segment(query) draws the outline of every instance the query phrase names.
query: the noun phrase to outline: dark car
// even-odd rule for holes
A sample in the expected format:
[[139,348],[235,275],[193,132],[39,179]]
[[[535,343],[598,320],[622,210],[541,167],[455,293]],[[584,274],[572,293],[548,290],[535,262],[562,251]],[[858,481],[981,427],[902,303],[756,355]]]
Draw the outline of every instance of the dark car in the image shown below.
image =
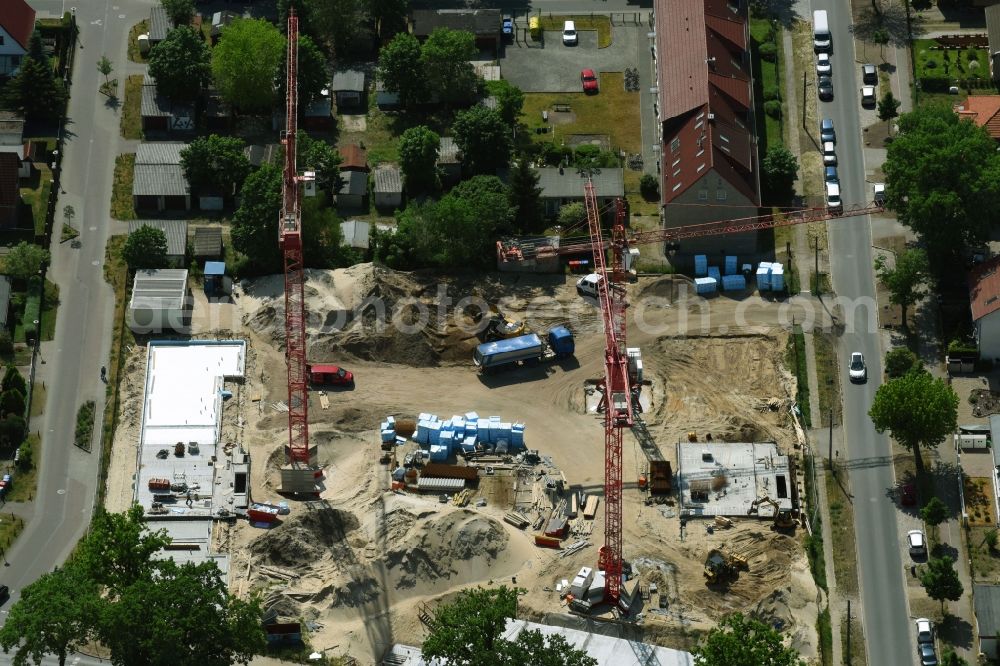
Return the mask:
[[820,128],[821,142],[826,142],[828,141],[836,143],[836,136],[833,122],[831,118],[823,118],[821,121]]
[[0,606],[4,603],[9,599],[10,595],[8,586],[4,585],[0,585]]
[[509,15],[505,15],[502,19],[502,34],[504,39],[509,41],[512,37],[514,32],[514,25],[513,18]]
[[827,76],[820,76],[818,84],[818,93],[821,100],[827,101],[833,99],[833,86],[831,77]]
[[900,493],[900,501],[902,505],[910,506],[916,504],[916,490],[915,485],[911,483],[907,483],[902,486]]
[[838,170],[836,166],[826,166],[824,169],[825,182],[832,183],[839,183]]
[[862,75],[863,83],[869,85],[877,85],[878,81],[878,76],[876,67],[872,64],[862,64]]

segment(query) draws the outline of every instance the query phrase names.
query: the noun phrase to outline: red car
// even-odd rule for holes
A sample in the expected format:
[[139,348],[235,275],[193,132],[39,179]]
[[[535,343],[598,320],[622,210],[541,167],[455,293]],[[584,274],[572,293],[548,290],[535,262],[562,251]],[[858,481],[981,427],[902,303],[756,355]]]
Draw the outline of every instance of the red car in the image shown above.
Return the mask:
[[902,505],[916,505],[916,490],[914,484],[908,483],[901,486],[900,497],[900,501]]
[[581,81],[584,93],[597,93],[599,89],[598,81],[594,70],[590,69],[584,69],[581,73]]
[[310,382],[314,385],[319,386],[346,386],[352,388],[354,387],[354,378],[353,373],[335,365],[319,364],[307,364],[307,371],[309,375]]

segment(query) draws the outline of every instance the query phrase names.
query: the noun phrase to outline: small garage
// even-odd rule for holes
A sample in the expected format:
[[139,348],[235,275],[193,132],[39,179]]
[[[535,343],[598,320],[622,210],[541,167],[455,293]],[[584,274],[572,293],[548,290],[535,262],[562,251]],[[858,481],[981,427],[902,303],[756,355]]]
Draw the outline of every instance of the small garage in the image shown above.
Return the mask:
[[348,109],[363,107],[365,88],[365,74],[362,70],[350,69],[337,71],[334,75],[331,89],[334,94],[338,110],[343,112]]
[[184,331],[188,323],[188,298],[187,281],[188,271],[184,269],[159,269],[136,271],[128,314],[128,325],[133,332],[141,334],[158,333],[166,331]]
[[383,210],[393,210],[401,206],[403,189],[401,173],[399,167],[395,165],[387,164],[376,168],[374,174],[374,202],[376,207]]

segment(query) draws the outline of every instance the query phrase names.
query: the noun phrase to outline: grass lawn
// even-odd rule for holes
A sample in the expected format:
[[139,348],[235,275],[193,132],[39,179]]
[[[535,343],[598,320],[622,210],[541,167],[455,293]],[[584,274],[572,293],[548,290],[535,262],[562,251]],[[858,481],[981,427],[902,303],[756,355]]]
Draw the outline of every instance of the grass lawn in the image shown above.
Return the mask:
[[116,156],[113,186],[113,191],[111,205],[111,214],[113,218],[121,220],[131,220],[137,217],[134,210],[132,193],[135,157],[133,152]]
[[[0,551],[4,552],[9,549],[24,528],[24,520],[12,514],[0,514]],[[13,498],[16,489],[11,492],[9,497]],[[18,482],[24,477],[19,477]]]
[[834,422],[839,424],[841,415],[840,386],[839,382],[838,363],[832,340],[828,334],[816,333],[813,338],[818,387],[818,406],[821,412],[816,418],[823,424],[829,424],[829,416],[832,409]]
[[366,122],[366,130],[362,135],[366,146],[369,163],[373,166],[383,163],[398,161],[399,136],[394,133],[390,116],[378,109],[374,102],[375,95],[370,95],[372,100]]
[[57,311],[59,304],[59,286],[47,279],[45,281],[40,322],[40,335],[42,341],[50,341],[54,339],[57,316]]
[[[32,498],[36,489],[38,469],[36,464],[40,457],[40,450],[41,444],[37,435],[30,433],[26,440],[31,450],[30,459],[32,463],[31,467],[27,469],[19,466],[15,476],[15,482],[13,488],[7,497],[7,501],[27,501]],[[3,516],[4,520],[0,525],[0,534],[3,528],[9,527],[9,520],[8,516]],[[3,539],[0,535],[0,547],[3,545]]]
[[1000,551],[990,549],[986,542],[986,534],[993,528],[984,526],[973,526],[968,529],[968,545],[972,562],[972,574],[978,582],[991,583],[1000,583]]
[[39,186],[35,188],[20,188],[22,198],[25,204],[30,205],[33,216],[35,235],[43,235],[45,231],[45,220],[47,204],[52,184],[52,173],[48,166],[38,165],[39,177]]
[[606,16],[574,15],[554,15],[550,14],[541,17],[541,30],[546,31],[562,31],[565,21],[574,20],[577,31],[594,30],[598,31],[598,48],[606,48],[612,44],[612,32],[610,18]]
[[[932,39],[914,40],[913,49],[916,65],[916,77],[964,79],[974,77],[989,78],[989,57],[986,49],[934,49],[936,42]],[[973,61],[978,64],[972,66]]]
[[146,34],[149,30],[149,21],[145,20],[133,26],[130,32],[128,44],[128,57],[132,62],[145,63],[146,59],[140,52],[138,45],[137,38],[140,34]]
[[35,382],[37,383],[32,387],[32,403],[30,408],[29,415],[33,417],[43,413],[45,405],[47,391],[43,384]]
[[139,75],[131,75],[126,79],[121,124],[121,134],[125,139],[138,140],[142,138],[141,123],[141,99],[143,76]]
[[822,473],[825,479],[831,522],[831,533],[835,575],[838,587],[846,596],[853,597],[858,594],[857,576],[858,578],[853,518],[853,504],[841,484],[847,484],[847,473],[841,470],[835,477],[829,470]]
[[[766,146],[783,145],[783,128],[780,118],[773,118],[763,112],[764,97],[763,92],[772,89],[782,94],[782,84],[780,76],[780,68],[784,58],[780,27],[773,31],[771,23],[768,19],[756,18],[750,20],[750,32],[752,43],[752,60],[755,71],[755,88],[759,87],[755,92],[755,99],[758,107],[757,111],[764,121],[765,136]],[[777,49],[775,62],[769,62],[759,56],[759,48],[761,44],[773,40]],[[784,109],[784,99],[782,105]]]
[[811,427],[809,388],[806,366],[805,345],[804,334],[800,326],[796,325],[789,337],[785,360],[786,366],[795,374],[797,381],[797,392],[796,401],[801,413],[801,419],[804,427]]

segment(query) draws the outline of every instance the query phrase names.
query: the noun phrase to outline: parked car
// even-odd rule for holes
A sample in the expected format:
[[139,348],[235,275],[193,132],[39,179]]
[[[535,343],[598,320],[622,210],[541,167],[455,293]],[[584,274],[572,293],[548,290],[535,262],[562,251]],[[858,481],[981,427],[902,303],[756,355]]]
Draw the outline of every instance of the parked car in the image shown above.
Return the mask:
[[926,618],[919,618],[915,620],[917,632],[917,638],[918,644],[928,643],[932,645],[934,641],[933,632],[933,625],[932,621]]
[[825,75],[819,77],[818,90],[819,98],[824,101],[832,100],[834,95],[832,80],[830,76]]
[[862,82],[867,85],[875,86],[878,82],[878,76],[876,67],[872,64],[862,64]]
[[830,183],[839,183],[839,178],[838,171],[837,167],[833,166],[828,166],[824,168],[824,178],[825,182]]
[[918,645],[918,654],[921,666],[937,666],[939,662],[938,661],[933,644],[923,643]]
[[578,35],[575,26],[575,21],[564,21],[564,27],[562,35],[562,41],[565,46],[575,46],[578,42]]
[[881,206],[885,204],[885,183],[873,183],[873,199],[874,203]]
[[875,88],[872,86],[863,86],[861,89],[861,100],[862,106],[869,107],[876,105]]
[[818,53],[816,57],[817,58],[816,67],[817,74],[821,76],[824,75],[830,75],[832,72],[832,66],[829,53]]
[[926,541],[923,532],[919,530],[912,530],[907,533],[907,540],[909,551],[912,556],[917,556],[926,554]]
[[825,166],[837,166],[837,157],[835,151],[835,146],[833,142],[823,142],[823,162]]
[[514,22],[512,16],[508,15],[504,15],[502,18],[502,35],[505,41],[509,41],[512,39],[514,32]]
[[849,367],[849,378],[854,383],[860,383],[866,381],[867,375],[867,370],[864,358],[862,352],[853,352],[851,356]]
[[825,142],[828,141],[836,143],[836,136],[833,122],[831,118],[822,118],[820,126],[820,131],[821,141]]
[[597,93],[599,90],[598,80],[593,69],[584,69],[581,73],[581,80],[583,91],[586,93]]
[[828,209],[833,213],[839,213],[843,211],[843,206],[840,191],[839,183],[833,182],[828,182],[825,184],[826,188],[826,201]]
[[902,505],[911,506],[916,504],[916,489],[914,483],[907,483],[902,486],[900,492],[900,501]]
[[0,585],[0,606],[4,603],[9,599],[10,595],[9,589],[7,585]]

